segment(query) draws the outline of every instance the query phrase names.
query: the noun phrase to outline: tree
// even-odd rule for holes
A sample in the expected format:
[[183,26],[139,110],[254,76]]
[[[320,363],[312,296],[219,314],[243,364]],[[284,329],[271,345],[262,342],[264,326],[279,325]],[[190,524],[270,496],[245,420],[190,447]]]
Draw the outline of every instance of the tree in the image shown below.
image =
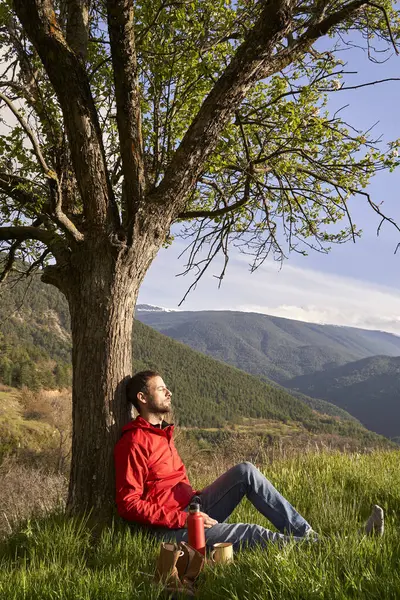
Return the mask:
[[[0,32],[3,51],[0,100],[13,119],[0,140],[0,179],[2,222],[0,237],[6,254],[1,279],[5,279],[16,259],[29,260],[28,274],[39,268],[43,281],[56,286],[67,298],[71,315],[73,350],[73,424],[72,461],[68,506],[71,511],[105,508],[113,496],[112,448],[128,415],[123,393],[124,381],[131,371],[133,313],[141,282],[161,246],[172,242],[171,225],[187,222],[180,234],[191,237],[188,266],[201,274],[219,251],[227,258],[229,242],[252,254],[254,269],[271,253],[279,261],[287,251],[306,252],[308,247],[327,252],[330,243],[347,241],[359,235],[346,204],[349,196],[360,193],[378,214],[382,211],[363,190],[373,172],[397,165],[397,141],[382,152],[369,132],[357,132],[337,115],[329,116],[326,109],[327,95],[344,87],[341,79],[346,71],[338,53],[349,41],[365,45],[373,57],[373,37],[380,53],[394,51],[399,21],[399,11],[387,0],[381,2],[322,0],[137,0],[2,0],[0,4]],[[315,49],[316,42],[322,37],[333,40],[327,50]],[[347,224],[337,231],[332,226],[344,218]]]

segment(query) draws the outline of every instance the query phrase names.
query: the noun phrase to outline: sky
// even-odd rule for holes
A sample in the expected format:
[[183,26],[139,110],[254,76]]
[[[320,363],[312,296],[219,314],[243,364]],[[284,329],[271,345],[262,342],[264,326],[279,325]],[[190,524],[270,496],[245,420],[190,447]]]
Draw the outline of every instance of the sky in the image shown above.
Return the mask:
[[[145,279],[139,295],[139,303],[146,303],[181,310],[236,310],[256,312],[319,323],[328,323],[388,331],[400,335],[400,251],[395,256],[394,252],[400,240],[400,233],[387,223],[377,237],[377,229],[380,219],[360,196],[349,201],[354,223],[363,230],[362,238],[353,243],[334,246],[328,255],[310,253],[306,258],[292,253],[282,267],[272,261],[268,261],[254,273],[250,273],[248,264],[242,256],[232,251],[227,272],[220,288],[216,276],[221,263],[213,265],[180,307],[179,304],[193,280],[192,275],[178,276],[184,269],[184,258],[178,258],[184,247],[178,239],[169,249],[160,251]],[[329,106],[332,111],[349,104],[343,113],[345,120],[361,130],[376,124],[374,130],[377,137],[381,134],[384,142],[400,138],[400,119],[398,105],[400,98],[400,80],[349,91],[341,91],[332,95]],[[400,77],[400,56],[394,56],[384,64],[373,64],[361,49],[353,49],[345,55],[350,70],[358,73],[344,78],[345,85],[353,85],[390,77]],[[367,190],[376,203],[383,202],[382,209],[400,225],[400,168],[393,173],[383,172],[376,175]]]

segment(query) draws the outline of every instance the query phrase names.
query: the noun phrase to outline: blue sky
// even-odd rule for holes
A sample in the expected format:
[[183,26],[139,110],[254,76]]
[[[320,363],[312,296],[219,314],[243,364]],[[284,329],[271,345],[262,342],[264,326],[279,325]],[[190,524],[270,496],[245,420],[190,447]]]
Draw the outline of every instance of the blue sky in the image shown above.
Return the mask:
[[[270,262],[251,275],[243,257],[232,253],[227,273],[220,289],[214,275],[219,273],[217,263],[192,292],[180,308],[184,310],[223,309],[256,311],[308,321],[386,330],[400,335],[400,253],[393,255],[400,238],[400,233],[386,223],[378,238],[376,234],[379,218],[360,196],[351,200],[350,206],[354,221],[363,231],[363,236],[356,244],[350,243],[334,247],[329,255],[311,254],[306,258],[292,254],[280,270],[278,265]],[[400,120],[398,106],[400,95],[400,80],[350,91],[341,91],[331,96],[330,106],[332,111],[349,103],[344,114],[346,120],[359,129],[366,129],[377,122],[374,131],[377,135],[382,134],[384,143],[400,137]],[[191,276],[175,277],[183,270],[184,260],[177,260],[182,247],[178,240],[170,249],[161,251],[155,260],[141,288],[139,302],[177,308],[186,290],[192,281]],[[400,56],[394,56],[384,64],[371,63],[361,49],[352,49],[343,58],[349,62],[348,70],[359,72],[355,75],[345,76],[345,84],[352,85],[389,77],[400,77]],[[383,210],[400,224],[400,169],[392,173],[380,173],[376,175],[368,189],[375,202],[384,201]]]

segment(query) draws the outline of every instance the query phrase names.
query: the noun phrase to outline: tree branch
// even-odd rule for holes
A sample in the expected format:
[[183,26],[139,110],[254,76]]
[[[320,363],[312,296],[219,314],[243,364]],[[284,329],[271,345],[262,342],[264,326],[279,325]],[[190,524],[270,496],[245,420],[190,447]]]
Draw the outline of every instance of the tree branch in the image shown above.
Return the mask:
[[249,193],[245,193],[242,199],[231,205],[218,209],[209,211],[207,210],[200,211],[202,210],[185,211],[178,214],[178,219],[183,220],[187,220],[197,218],[212,218],[222,216],[233,212],[239,208],[245,205],[249,202]]
[[83,62],[86,60],[87,56],[89,33],[89,16],[90,0],[67,0],[67,15],[66,38],[67,43],[76,54]]
[[[47,187],[25,178],[6,172],[0,172],[0,191],[6,194],[16,202],[18,207],[24,208],[27,215],[30,211],[40,219],[40,224],[45,218],[45,214],[48,219],[61,226],[63,230],[72,235],[76,241],[82,241],[83,237],[72,222],[62,212],[60,206],[54,206],[60,203],[60,196],[56,197],[57,190],[53,190],[53,194],[54,198],[51,198],[51,190]],[[41,202],[42,198],[39,193],[27,188],[35,185],[42,188],[46,195],[46,199]],[[66,221],[62,223],[64,217]]]
[[138,70],[135,46],[133,0],[107,0],[107,11],[116,96],[117,118],[125,189],[127,222],[131,224],[134,211],[144,197],[145,185],[145,178],[140,103],[140,94],[138,80]]
[[33,191],[28,191],[26,188],[27,185],[32,186],[34,182],[16,175],[2,171],[0,171],[0,191],[2,191],[14,199],[23,206],[31,206],[33,211],[39,212],[35,210],[40,195],[36,195]]
[[369,1],[370,2],[367,2],[368,5],[375,8],[383,13],[391,42],[396,54],[398,55],[399,53],[393,34],[391,28],[390,22],[388,16],[387,10],[381,5],[377,3]]
[[41,255],[38,259],[31,264],[30,265],[26,272],[26,276],[28,277],[34,270],[40,266],[43,268],[43,262],[46,257],[50,252],[47,248]]
[[60,187],[57,180],[57,186],[50,179],[49,181],[51,202],[51,207],[52,209],[49,215],[53,220],[57,224],[76,242],[82,242],[84,239],[84,235],[79,231],[75,225],[65,214],[62,209],[62,195]]
[[7,257],[3,271],[0,274],[0,284],[4,282],[11,271],[13,266],[16,254],[16,252],[22,243],[19,241],[15,241],[11,246],[8,252],[8,257]]
[[292,12],[294,5],[293,0],[273,0],[265,3],[258,20],[226,69],[205,100],[175,153],[162,181],[149,199],[161,204],[171,204],[176,215],[180,211],[188,194],[192,189],[207,158],[216,146],[219,135],[241,103],[250,87],[259,79],[263,68],[273,57],[274,50],[278,42],[290,32],[292,25]]
[[105,155],[97,113],[84,66],[81,61],[68,45],[62,34],[51,0],[14,0],[14,6],[18,17],[40,57],[56,93],[61,107],[70,144],[72,162],[83,203],[86,220],[97,227],[108,230],[110,226],[119,226],[119,219],[113,200],[113,195],[107,171]]
[[343,21],[361,11],[362,8],[369,6],[384,11],[389,29],[389,33],[396,53],[398,55],[398,51],[394,41],[385,9],[377,4],[364,0],[353,0],[334,13],[321,20],[312,22],[304,34],[295,42],[284,50],[277,53],[269,63],[265,65],[264,69],[260,72],[260,79],[266,78],[283,69],[310,50],[311,46],[321,37],[327,34],[330,30]]
[[42,70],[32,59],[26,48],[25,36],[18,26],[16,19],[11,19],[8,24],[7,28],[10,38],[10,42],[15,51],[18,58],[19,65],[18,82],[14,81],[6,82],[9,87],[18,91],[21,96],[34,111],[39,118],[44,132],[51,143],[59,151],[62,141],[62,134],[60,125],[53,113],[54,103],[44,98],[43,92],[37,79],[43,75]]
[[306,53],[315,41],[328,33],[338,24],[353,16],[366,6],[376,6],[366,0],[353,0],[335,12],[316,22],[312,21],[304,34],[291,45],[278,53],[274,53],[277,44],[290,33],[293,23],[293,15],[294,3],[289,0],[272,0],[264,5],[258,20],[237,52],[229,65],[207,97],[175,153],[162,181],[148,199],[160,204],[169,204],[172,213],[179,214],[186,198],[193,188],[208,156],[215,148],[219,135],[241,103],[249,88],[256,82],[281,70]]
[[40,165],[46,176],[57,181],[57,175],[53,170],[49,168],[45,160],[41,151],[40,146],[32,130],[20,112],[9,98],[0,91],[0,97],[7,105],[13,113],[25,131],[29,138],[31,142]]
[[[400,78],[396,77],[389,77],[391,78],[380,79],[382,80],[377,80],[356,85],[349,86],[343,85],[342,85],[333,91],[338,92],[336,91],[346,90],[351,90],[358,89],[370,86],[372,86],[387,82],[396,81],[400,81]],[[319,88],[319,91],[325,92],[329,92],[334,90],[328,88]]]
[[0,227],[0,241],[13,240],[20,242],[22,242],[30,239],[40,241],[51,249],[51,247],[57,236],[52,232],[33,226],[6,226],[4,227]]

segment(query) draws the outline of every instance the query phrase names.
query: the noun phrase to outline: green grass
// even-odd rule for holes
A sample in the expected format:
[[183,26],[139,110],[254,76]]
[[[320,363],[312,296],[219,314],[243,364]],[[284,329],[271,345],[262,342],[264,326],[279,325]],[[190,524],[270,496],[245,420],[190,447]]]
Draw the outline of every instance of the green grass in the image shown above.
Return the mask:
[[[332,600],[361,599],[398,600],[400,593],[400,451],[363,454],[329,453],[303,454],[265,466],[264,472],[324,537],[316,544],[290,545],[282,549],[270,546],[267,550],[245,551],[235,557],[234,564],[215,568],[207,567],[199,579],[197,597],[201,599],[261,600],[274,599],[321,599]],[[160,597],[161,588],[151,583],[157,552],[157,544],[140,535],[133,535],[121,525],[106,529],[95,542],[86,523],[67,519],[62,515],[52,515],[47,520],[29,522],[18,533],[4,541],[0,547],[0,598],[10,600],[102,600],[155,599]],[[358,531],[374,503],[380,504],[386,512],[386,529],[384,539],[373,539],[358,535]],[[266,524],[264,520],[247,501],[238,507],[232,519]]]

